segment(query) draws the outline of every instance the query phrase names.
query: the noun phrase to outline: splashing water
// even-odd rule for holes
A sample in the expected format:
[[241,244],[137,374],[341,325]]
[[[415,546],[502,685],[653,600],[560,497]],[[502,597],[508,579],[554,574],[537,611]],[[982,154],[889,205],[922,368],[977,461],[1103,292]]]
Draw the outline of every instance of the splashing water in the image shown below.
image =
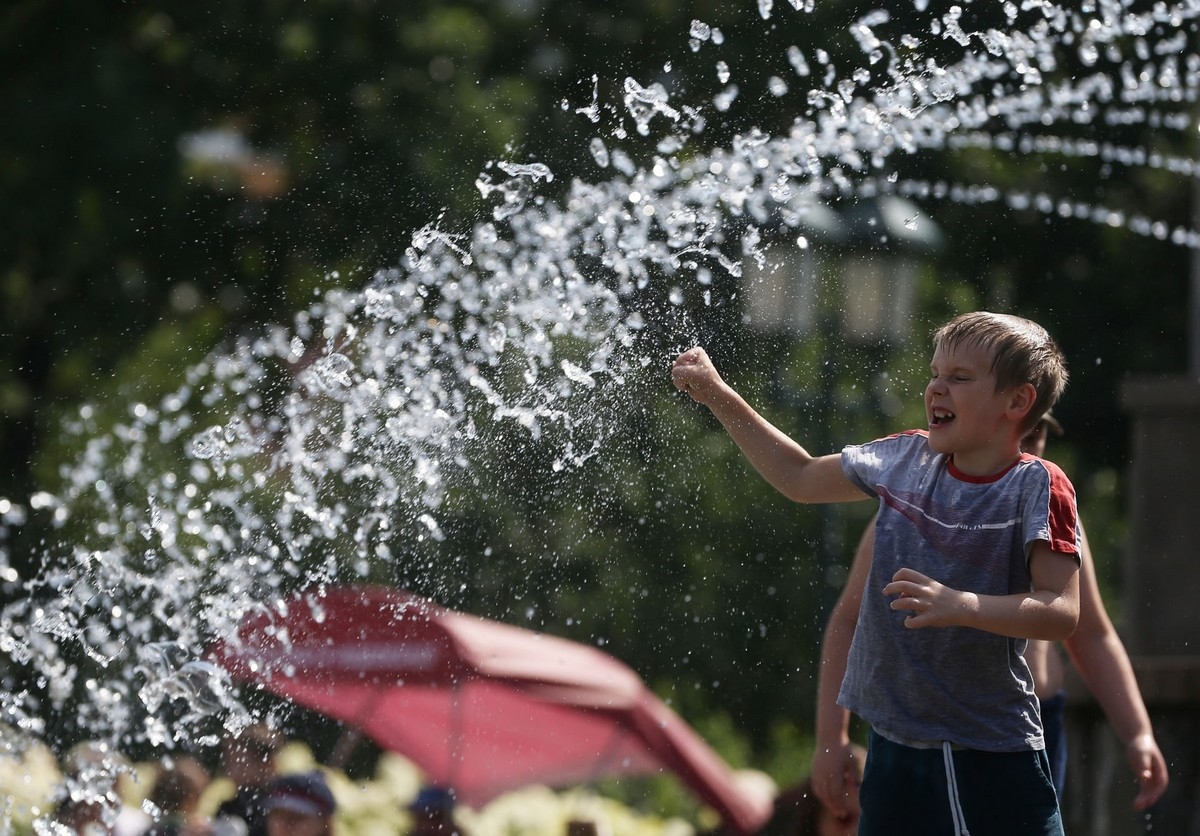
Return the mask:
[[[714,273],[740,277],[743,259],[769,259],[761,230],[782,221],[801,242],[801,199],[887,192],[966,203],[993,203],[1093,221],[1195,249],[1197,234],[1121,207],[1092,205],[1055,196],[893,176],[887,165],[896,155],[974,148],[1097,159],[1116,166],[1160,168],[1194,178],[1198,162],[1111,142],[1056,136],[1054,126],[1141,124],[1179,132],[1195,130],[1189,108],[1200,86],[1200,55],[1188,53],[1185,32],[1200,14],[1197,3],[1160,4],[1138,14],[1113,1],[1061,7],[1047,1],[1003,5],[1007,28],[974,28],[961,7],[927,18],[924,31],[890,34],[888,13],[871,11],[849,27],[863,65],[841,75],[823,54],[787,49],[764,94],[778,96],[807,83],[810,116],[795,119],[784,136],[749,130],[722,147],[682,154],[703,134],[707,117],[735,106],[737,69],[718,59],[715,72],[724,86],[711,103],[674,102],[662,84],[626,78],[619,105],[593,98],[572,111],[590,126],[620,113],[608,136],[593,136],[585,152],[606,178],[592,183],[578,177],[558,202],[538,193],[559,174],[536,162],[496,161],[475,182],[491,214],[466,231],[445,232],[441,219],[415,233],[397,268],[381,270],[361,289],[332,289],[288,327],[273,327],[191,367],[179,388],[157,404],[134,404],[118,427],[102,433],[90,406],[67,429],[86,441],[80,459],[65,466],[62,490],[18,503],[0,499],[0,526],[18,527],[29,513],[46,514],[73,538],[46,548],[44,573],[24,581],[26,596],[2,611],[0,651],[42,683],[44,694],[0,693],[0,717],[9,728],[36,737],[50,714],[83,693],[78,728],[120,744],[165,746],[196,737],[214,716],[233,729],[250,722],[223,673],[203,660],[210,637],[231,635],[245,614],[271,607],[295,588],[367,578],[444,538],[439,513],[454,487],[471,481],[492,447],[514,433],[553,446],[552,471],[580,468],[600,454],[628,380],[665,374],[666,360],[699,336],[682,306],[684,286],[711,287]],[[626,116],[641,136],[657,138],[657,154],[638,163],[619,146]],[[718,50],[725,36],[699,19],[682,35],[692,52]],[[760,17],[812,13],[814,3],[757,1]],[[1074,60],[1086,71],[1065,77],[1056,70]],[[92,665],[87,674],[73,659],[81,653]]]

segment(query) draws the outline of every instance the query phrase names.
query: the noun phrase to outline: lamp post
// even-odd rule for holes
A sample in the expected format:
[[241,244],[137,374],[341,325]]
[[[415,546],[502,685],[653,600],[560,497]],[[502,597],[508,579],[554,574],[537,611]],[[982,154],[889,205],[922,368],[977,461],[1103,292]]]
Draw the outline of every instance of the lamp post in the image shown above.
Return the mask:
[[[793,405],[806,420],[805,446],[817,456],[833,452],[832,417],[838,405],[836,386],[846,342],[876,350],[883,369],[890,351],[907,340],[916,306],[917,282],[924,262],[942,247],[942,230],[911,202],[891,194],[857,199],[839,213],[823,204],[808,201],[790,206],[786,217],[761,230],[763,257],[743,259],[743,290],[747,324],[771,342],[776,364],[772,371],[770,397],[775,403]],[[819,527],[817,547],[819,620],[823,624],[844,578],[845,552],[841,527],[837,523],[837,505],[818,505]],[[790,347],[805,340],[818,340],[821,358],[815,387],[796,389],[784,384],[782,365]]]
[[855,341],[887,347],[905,344],[911,332],[911,324],[915,313],[918,278],[923,264],[944,247],[944,234],[938,225],[909,200],[893,195],[883,195],[873,198],[856,201],[842,212],[848,227],[848,245],[841,259],[844,291],[846,300],[844,328],[847,336]]

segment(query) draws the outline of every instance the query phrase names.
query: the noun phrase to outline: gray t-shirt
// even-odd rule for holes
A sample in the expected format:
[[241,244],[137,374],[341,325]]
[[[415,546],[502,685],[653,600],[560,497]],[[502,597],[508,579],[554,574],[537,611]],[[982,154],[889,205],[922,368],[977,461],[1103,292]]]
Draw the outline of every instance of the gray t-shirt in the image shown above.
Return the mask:
[[1023,657],[1026,642],[973,628],[905,628],[907,612],[890,610],[891,600],[881,592],[899,568],[912,568],[951,588],[989,595],[1005,595],[1031,590],[1028,554],[1034,541],[1047,540],[1053,550],[1078,557],[1080,544],[1074,489],[1059,467],[1027,454],[1006,471],[983,479],[958,472],[949,457],[930,450],[925,431],[915,430],[842,450],[842,467],[851,480],[879,502],[875,550],[838,702],[892,741],[911,746],[934,746],[946,741],[966,748],[1002,752],[1045,748],[1031,673]]

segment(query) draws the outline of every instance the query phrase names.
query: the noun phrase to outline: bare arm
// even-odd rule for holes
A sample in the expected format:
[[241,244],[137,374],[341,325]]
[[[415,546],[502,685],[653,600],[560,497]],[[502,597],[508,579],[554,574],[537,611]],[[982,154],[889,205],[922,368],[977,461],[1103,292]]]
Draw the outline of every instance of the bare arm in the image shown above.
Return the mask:
[[1166,763],[1158,746],[1127,652],[1107,613],[1100,595],[1091,553],[1085,536],[1083,542],[1083,555],[1080,586],[1080,617],[1077,629],[1065,643],[1068,652],[1085,683],[1100,704],[1115,732],[1124,745],[1127,759],[1139,783],[1139,792],[1134,801],[1135,810],[1143,810],[1155,803],[1165,792],[1169,781]]
[[1078,585],[1078,563],[1073,556],[1054,552],[1046,541],[1040,541],[1033,546],[1030,558],[1032,591],[1006,595],[985,595],[952,589],[912,569],[904,568],[898,570],[883,591],[885,595],[898,596],[891,603],[892,610],[906,610],[912,613],[905,621],[905,626],[911,628],[955,626],[971,627],[1010,637],[1060,641],[1066,639],[1075,629],[1079,616]]
[[855,757],[849,736],[850,712],[837,704],[837,697],[846,671],[850,647],[857,624],[858,615],[872,560],[875,537],[875,518],[871,519],[858,544],[846,583],[831,613],[824,632],[818,678],[815,751],[811,771],[812,787],[819,800],[839,819],[858,811],[857,771],[853,762]]
[[814,456],[760,415],[720,377],[705,351],[698,347],[681,354],[672,367],[672,380],[675,386],[709,408],[760,475],[788,499],[804,503],[858,501],[869,498],[849,480],[842,471],[840,455]]

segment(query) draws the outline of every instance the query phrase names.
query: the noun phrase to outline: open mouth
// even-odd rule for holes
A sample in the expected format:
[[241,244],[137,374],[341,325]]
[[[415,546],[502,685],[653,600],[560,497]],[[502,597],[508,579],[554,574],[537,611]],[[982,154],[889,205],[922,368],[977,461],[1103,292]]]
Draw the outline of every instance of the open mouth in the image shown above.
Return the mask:
[[945,409],[936,408],[931,411],[930,426],[935,427],[944,426],[953,421],[955,417],[955,413]]

